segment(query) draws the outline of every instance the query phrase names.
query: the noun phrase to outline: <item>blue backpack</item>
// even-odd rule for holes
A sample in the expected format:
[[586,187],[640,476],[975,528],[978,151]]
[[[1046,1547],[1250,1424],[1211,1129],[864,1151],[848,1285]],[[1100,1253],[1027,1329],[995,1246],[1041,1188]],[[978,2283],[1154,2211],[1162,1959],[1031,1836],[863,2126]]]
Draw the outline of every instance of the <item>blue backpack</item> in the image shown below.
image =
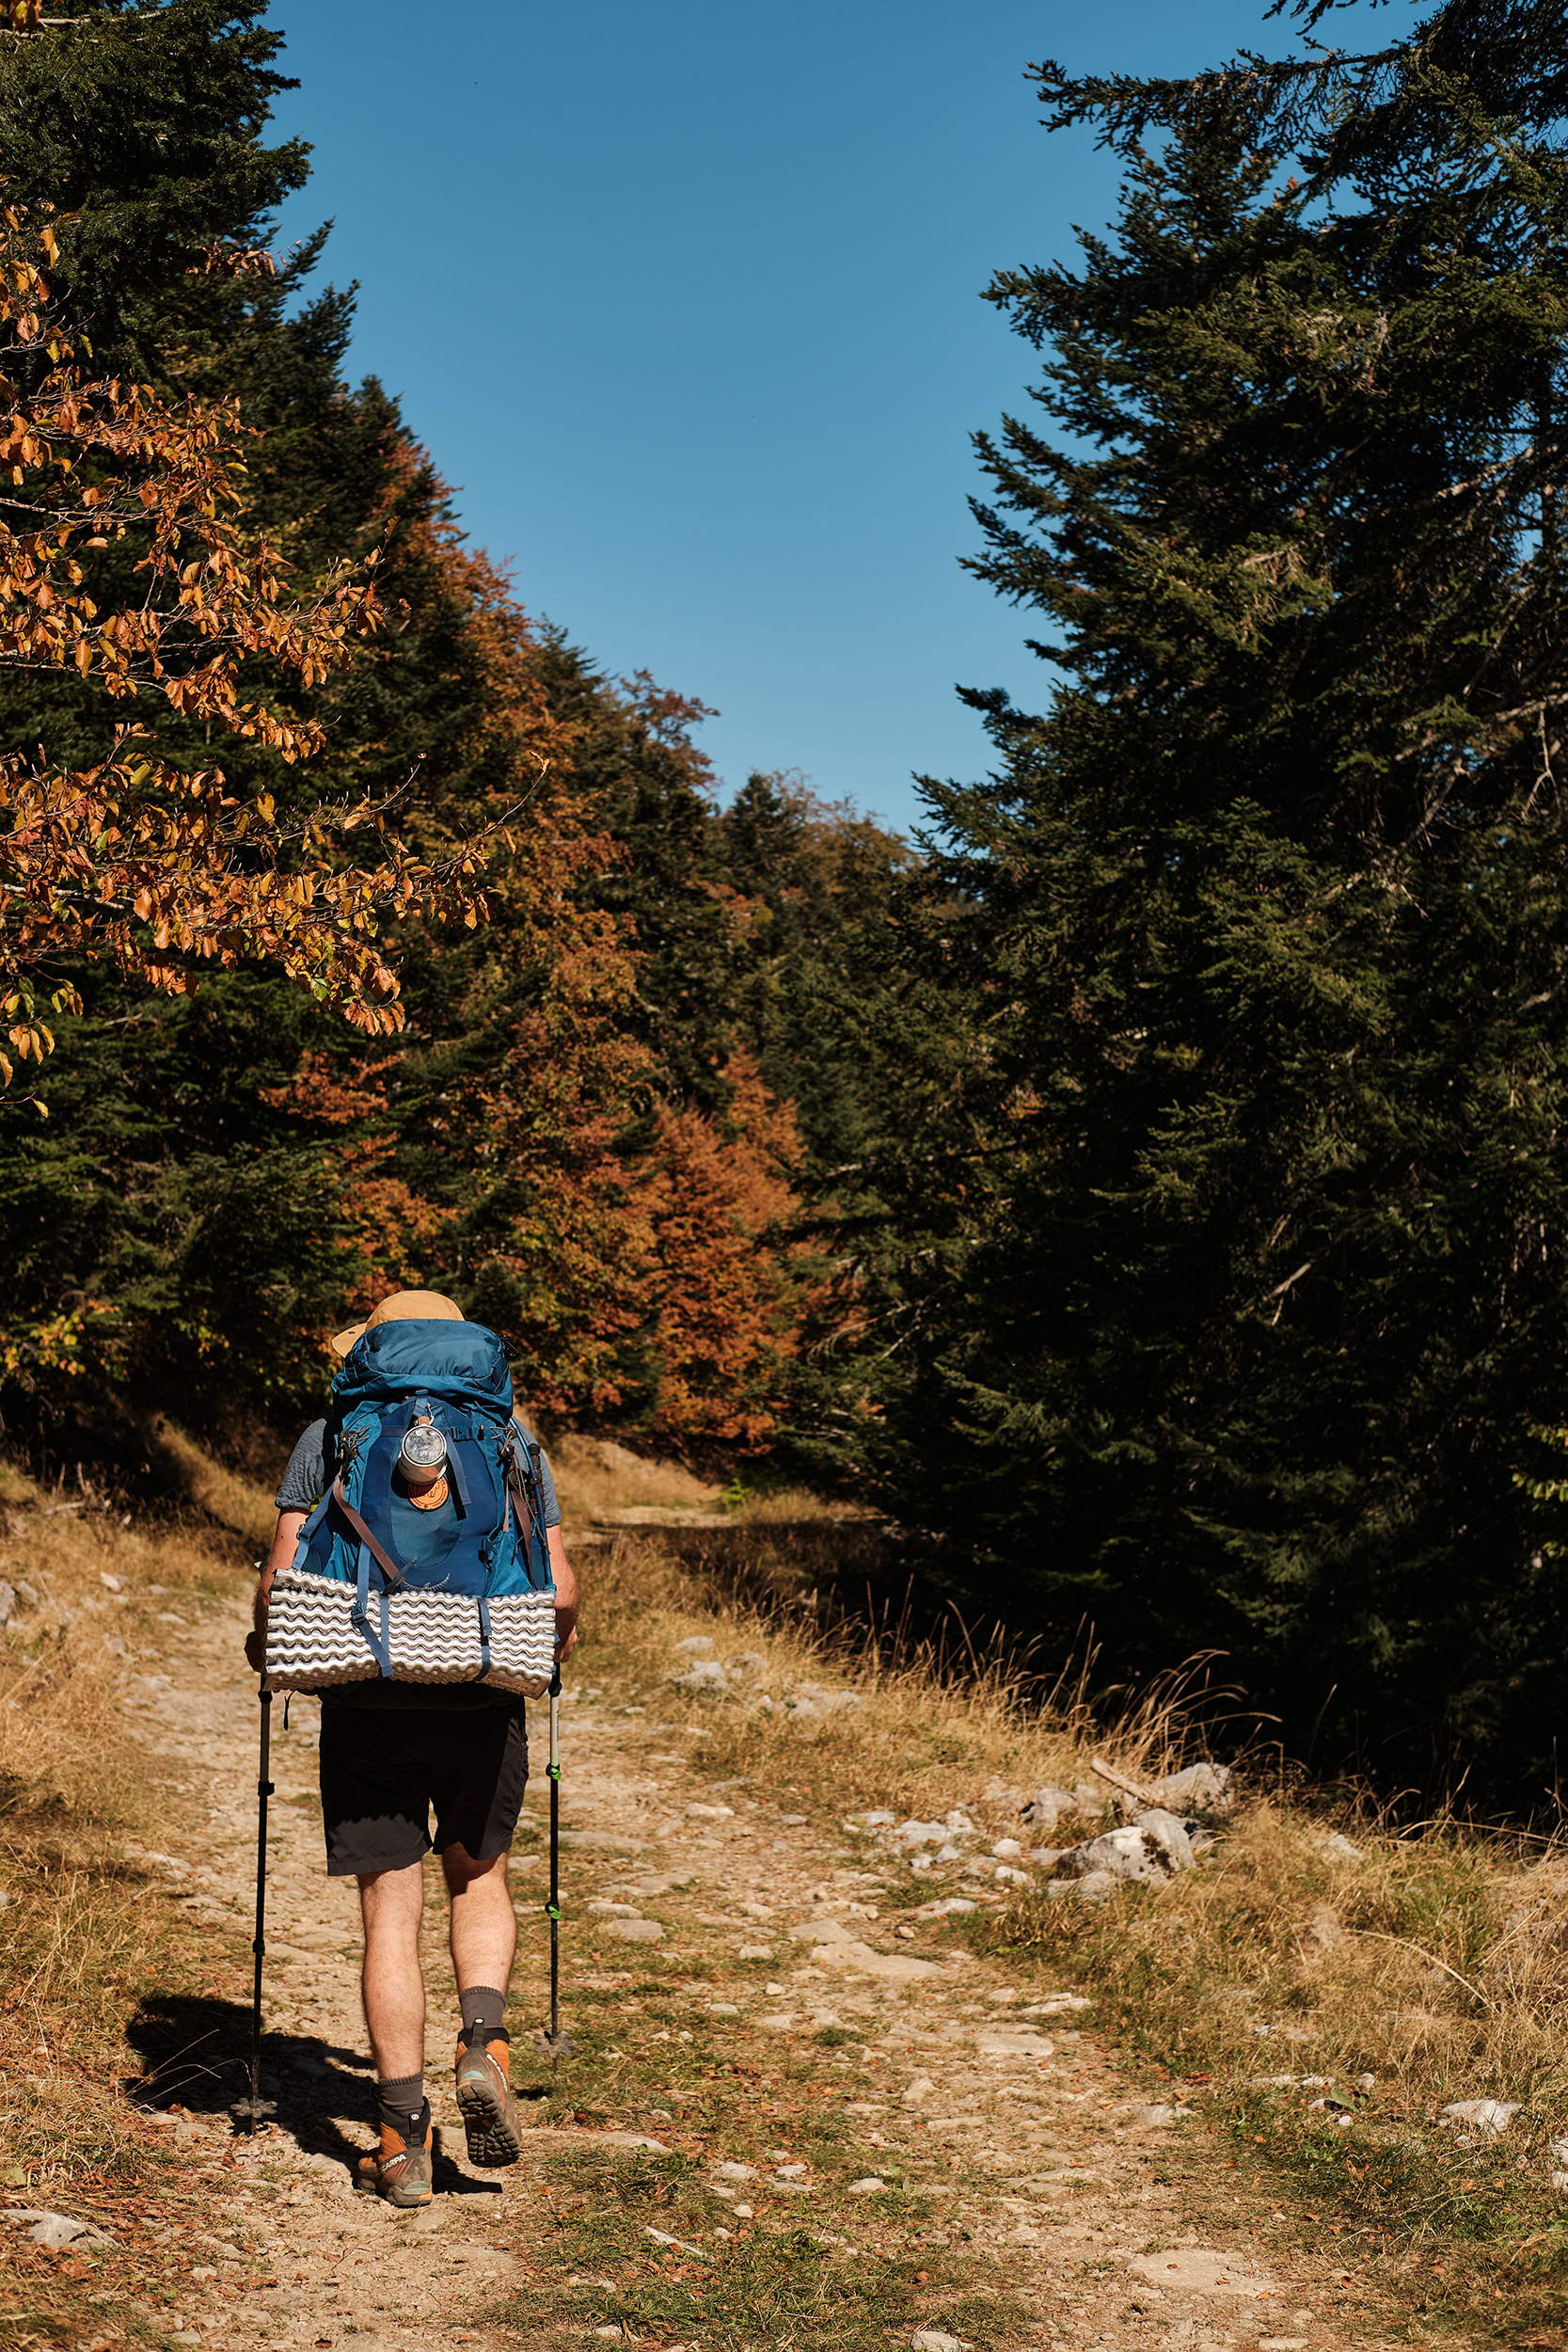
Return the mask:
[[[554,1614],[538,1448],[512,1417],[513,1389],[501,1342],[482,1325],[440,1319],[409,1319],[373,1326],[357,1341],[334,1381],[326,1450],[337,1474],[302,1529],[293,1566],[275,1591],[278,1656],[269,1633],[269,1680],[305,1688],[372,1675],[416,1680],[494,1679],[507,1688],[532,1688],[545,1661],[532,1655]],[[306,1596],[326,1599],[324,1583],[343,1597],[330,1613],[339,1636],[287,1634],[281,1619],[297,1617]],[[510,1655],[526,1621],[532,1627],[526,1652]],[[344,1648],[348,1626],[360,1638]]]

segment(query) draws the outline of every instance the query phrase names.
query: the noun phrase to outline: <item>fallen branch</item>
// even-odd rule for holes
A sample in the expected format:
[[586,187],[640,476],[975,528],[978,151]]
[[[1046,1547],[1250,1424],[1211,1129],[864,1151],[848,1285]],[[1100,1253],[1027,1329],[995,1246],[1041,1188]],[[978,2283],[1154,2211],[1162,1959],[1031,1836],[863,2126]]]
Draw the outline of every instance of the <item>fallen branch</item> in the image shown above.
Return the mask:
[[1162,1799],[1123,1775],[1101,1760],[1097,1758],[1091,1760],[1091,1771],[1124,1793],[1130,1796],[1146,1808],[1162,1809]]

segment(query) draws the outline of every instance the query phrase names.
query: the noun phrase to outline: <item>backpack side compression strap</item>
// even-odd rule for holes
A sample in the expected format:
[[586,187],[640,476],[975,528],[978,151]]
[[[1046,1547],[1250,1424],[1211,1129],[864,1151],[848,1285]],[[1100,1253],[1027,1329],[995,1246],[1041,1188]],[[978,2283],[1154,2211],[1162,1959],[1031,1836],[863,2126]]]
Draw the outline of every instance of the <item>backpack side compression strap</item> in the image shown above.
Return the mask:
[[330,1498],[338,1504],[349,1525],[359,1540],[361,1555],[361,1583],[363,1587],[366,1556],[373,1556],[390,1588],[403,1583],[403,1570],[389,1556],[360,1515],[348,1502],[340,1473],[333,1486]]
[[[359,1547],[357,1586],[355,1603],[350,1612],[350,1622],[361,1635],[375,1661],[381,1678],[390,1678],[392,1672],[389,1634],[389,1606],[388,1591],[384,1588],[378,1597],[369,1591],[370,1549],[363,1541]],[[371,1618],[372,1604],[379,1599],[379,1634],[372,1629]]]

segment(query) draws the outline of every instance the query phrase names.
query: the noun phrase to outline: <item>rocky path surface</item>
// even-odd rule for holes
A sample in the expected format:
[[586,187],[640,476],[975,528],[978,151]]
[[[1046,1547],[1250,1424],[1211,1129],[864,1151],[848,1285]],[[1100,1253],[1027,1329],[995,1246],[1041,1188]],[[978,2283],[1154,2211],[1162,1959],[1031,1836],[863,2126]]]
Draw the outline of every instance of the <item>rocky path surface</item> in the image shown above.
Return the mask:
[[[544,2004],[542,1740],[514,1881],[523,1935],[513,1999],[514,2076],[534,2091],[525,2160],[504,2174],[469,2169],[450,2085],[454,2014],[435,1885],[427,1914],[430,2077],[440,2146],[434,2208],[404,2217],[352,2189],[352,2161],[372,2143],[372,2077],[357,1999],[358,1923],[354,1887],[324,1877],[315,1781],[317,1706],[275,1707],[265,2068],[277,2118],[250,2139],[228,2117],[245,2030],[235,2004],[217,2036],[167,2037],[143,2097],[188,2161],[194,2196],[169,2214],[163,2296],[134,2312],[135,2333],[178,2343],[423,2352],[436,2346],[631,2341],[705,2352],[876,2343],[1253,2352],[1412,2344],[1388,2287],[1349,2272],[1227,2161],[1202,2118],[1202,2085],[1165,2087],[1119,2063],[1070,1984],[1042,1984],[964,1950],[955,1930],[911,1931],[878,1900],[895,1864],[839,1829],[791,1815],[784,1793],[705,1779],[698,1742],[608,1685],[564,1705],[564,2015],[578,2050],[555,2074],[530,2044]],[[135,1724],[189,1808],[167,1825],[162,1868],[233,1963],[252,1899],[257,1708],[236,1610],[174,1634]]]

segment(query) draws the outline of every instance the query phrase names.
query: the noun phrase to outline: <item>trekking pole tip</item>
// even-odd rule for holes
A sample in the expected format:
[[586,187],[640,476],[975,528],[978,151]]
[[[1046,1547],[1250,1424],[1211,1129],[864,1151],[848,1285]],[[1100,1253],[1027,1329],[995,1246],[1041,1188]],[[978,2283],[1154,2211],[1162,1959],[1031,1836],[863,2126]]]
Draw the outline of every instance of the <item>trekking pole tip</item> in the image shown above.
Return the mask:
[[235,2121],[245,2125],[248,2132],[254,2133],[261,2122],[277,2114],[277,2102],[257,2096],[240,2099],[231,2105],[229,2111]]

